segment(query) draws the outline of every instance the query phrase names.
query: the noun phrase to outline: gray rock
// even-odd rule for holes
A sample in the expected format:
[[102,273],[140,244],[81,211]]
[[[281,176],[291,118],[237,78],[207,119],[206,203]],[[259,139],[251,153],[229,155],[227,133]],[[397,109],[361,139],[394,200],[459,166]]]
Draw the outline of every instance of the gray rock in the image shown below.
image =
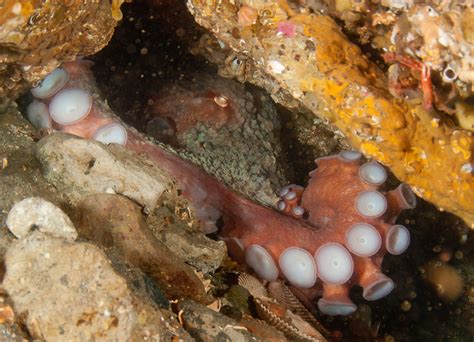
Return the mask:
[[53,204],[39,197],[29,197],[15,204],[10,211],[7,217],[6,224],[10,231],[18,238],[24,237],[30,233],[32,229],[37,229],[42,232],[71,241],[75,240],[78,234],[73,224],[67,215],[59,208]]
[[186,263],[193,266],[204,273],[210,273],[216,270],[221,264],[227,253],[226,245],[224,241],[215,241],[208,238],[205,235],[196,233],[192,234],[185,230],[181,229],[166,229],[160,235],[160,240],[175,254],[182,258]]
[[99,193],[116,193],[121,194],[134,200],[143,206],[153,209],[162,196],[164,191],[172,189],[172,180],[152,162],[128,151],[117,145],[106,146],[98,142],[86,140],[71,135],[56,133],[43,138],[38,144],[37,155],[43,165],[44,176],[61,191],[67,195],[74,202],[87,195]]
[[175,214],[172,209],[167,206],[160,206],[146,217],[146,221],[154,236],[188,264],[205,274],[215,271],[222,263],[227,254],[227,249],[224,241],[216,241],[209,238],[201,232],[190,227],[187,220]]
[[208,342],[217,341],[232,341],[236,342],[245,341],[258,341],[262,340],[252,334],[243,326],[234,320],[222,314],[212,310],[202,305],[190,300],[179,301],[178,304],[185,329],[195,338],[200,341]]
[[8,248],[5,258],[6,272],[3,285],[11,297],[16,315],[24,318],[27,329],[33,338],[47,340],[127,340],[138,341],[146,338],[152,340],[169,339],[174,335],[186,336],[174,320],[166,313],[138,300],[129,289],[125,280],[114,271],[104,253],[96,246],[86,243],[76,243],[52,237],[35,231]]

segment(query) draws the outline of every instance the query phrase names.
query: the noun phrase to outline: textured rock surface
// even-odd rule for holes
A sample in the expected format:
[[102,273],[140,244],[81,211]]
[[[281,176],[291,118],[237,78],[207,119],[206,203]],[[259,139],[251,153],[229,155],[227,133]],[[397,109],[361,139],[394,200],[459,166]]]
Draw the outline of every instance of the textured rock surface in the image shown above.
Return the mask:
[[215,271],[221,264],[227,254],[227,250],[224,242],[211,240],[201,233],[192,234],[174,224],[157,235],[158,238],[171,250],[188,264],[193,266],[198,270],[204,273],[209,273]]
[[79,56],[84,56],[92,54],[98,51],[107,44],[113,33],[116,22],[112,15],[119,13],[118,7],[121,1],[109,1],[89,2],[77,1],[57,2],[23,1],[8,0],[1,2],[0,15],[0,97],[8,96],[16,99],[23,90],[40,81],[50,72],[64,61],[72,60]]
[[57,237],[63,238],[70,241],[74,241],[77,237],[77,232],[73,224],[67,215],[62,210],[51,203],[39,197],[29,197],[15,204],[10,211],[6,220],[6,224],[10,231],[18,238],[22,238],[29,234],[32,230],[37,229],[42,232]]
[[196,275],[194,269],[185,263],[163,244],[154,237],[143,219],[140,207],[123,196],[108,194],[97,194],[86,197],[79,203],[76,211],[77,215],[76,225],[80,235],[102,246],[109,248],[116,248],[121,256],[130,264],[134,265],[150,276],[171,299],[182,298],[191,298],[200,302],[206,303],[208,299],[202,282]]
[[39,232],[34,232],[25,238],[19,241],[9,249],[5,257],[6,273],[3,283],[13,302],[16,313],[23,318],[30,334],[34,339],[55,340],[91,340],[102,339],[109,340],[155,338],[169,338],[174,334],[172,325],[165,325],[163,315],[158,311],[143,303],[137,303],[127,286],[126,281],[115,273],[104,253],[95,246],[85,243],[73,243],[45,235]]
[[179,302],[178,306],[182,314],[184,326],[190,333],[193,337],[200,341],[255,341],[259,341],[260,339],[248,332],[247,328],[241,325],[232,319],[224,315],[214,311],[204,306],[189,300]]
[[74,201],[78,200],[84,196],[97,193],[117,193],[122,194],[151,209],[155,207],[165,191],[172,189],[172,182],[167,175],[162,172],[153,164],[144,159],[125,150],[120,146],[106,146],[97,142],[84,140],[77,137],[65,134],[53,134],[43,139],[38,143],[37,155],[42,163],[45,176],[48,181]]
[[16,108],[16,105],[12,105],[7,108],[0,110],[0,227],[5,227],[5,229],[0,229],[0,255],[3,255],[6,249],[12,240],[12,236],[6,228],[5,223],[8,213],[14,204],[25,198],[33,196],[40,196],[45,199],[64,209],[68,209],[66,197],[60,193],[44,179],[41,173],[39,160],[34,156],[35,138],[37,134],[33,127],[22,117]]
[[[428,112],[420,106],[410,106],[393,98],[388,92],[386,78],[382,71],[364,57],[358,48],[347,39],[333,20],[326,16],[305,13],[297,14],[282,5],[287,2],[250,1],[244,2],[258,11],[257,24],[245,27],[240,26],[237,20],[239,7],[233,4],[201,1],[188,1],[188,6],[198,22],[216,35],[224,49],[215,49],[215,56],[224,56],[223,65],[229,69],[229,73],[266,88],[276,99],[286,104],[284,94],[288,94],[319,116],[327,119],[341,130],[355,147],[389,167],[399,179],[411,185],[418,195],[434,203],[440,208],[456,213],[474,228],[474,188],[472,156],[473,137],[470,133],[456,128],[440,119],[436,112]],[[280,24],[291,27],[292,33],[285,31]]]

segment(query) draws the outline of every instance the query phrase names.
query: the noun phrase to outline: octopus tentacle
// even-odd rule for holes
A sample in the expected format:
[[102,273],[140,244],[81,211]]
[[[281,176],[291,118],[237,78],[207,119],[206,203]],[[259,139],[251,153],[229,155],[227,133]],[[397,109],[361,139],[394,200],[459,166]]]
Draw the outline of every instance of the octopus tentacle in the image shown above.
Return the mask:
[[[349,296],[350,288],[357,283],[363,288],[363,295],[366,300],[376,300],[389,294],[394,287],[393,281],[382,273],[380,267],[384,255],[388,252],[395,255],[403,253],[409,245],[409,230],[405,227],[394,223],[401,210],[413,208],[416,204],[416,198],[408,186],[402,184],[397,189],[385,192],[383,187],[388,175],[383,166],[373,161],[363,163],[361,154],[356,151],[343,151],[337,155],[316,159],[317,168],[313,172],[306,188],[292,184],[282,189],[276,210],[260,205],[240,196],[197,166],[177,156],[122,122],[100,98],[88,64],[81,61],[65,64],[58,72],[54,72],[32,93],[36,98],[27,109],[29,119],[38,125],[106,143],[117,143],[137,153],[145,153],[161,168],[168,172],[177,180],[184,196],[195,206],[198,217],[205,232],[216,230],[216,221],[222,217],[223,225],[219,233],[228,246],[229,252],[237,261],[245,262],[263,279],[273,281],[279,278],[286,279],[292,288],[296,288],[299,296],[307,295],[309,301],[323,288],[317,307],[324,313],[330,315],[344,315],[352,313],[357,308]],[[184,117],[173,117],[189,125]],[[229,116],[223,115],[223,125]],[[222,110],[228,110],[226,102]]]

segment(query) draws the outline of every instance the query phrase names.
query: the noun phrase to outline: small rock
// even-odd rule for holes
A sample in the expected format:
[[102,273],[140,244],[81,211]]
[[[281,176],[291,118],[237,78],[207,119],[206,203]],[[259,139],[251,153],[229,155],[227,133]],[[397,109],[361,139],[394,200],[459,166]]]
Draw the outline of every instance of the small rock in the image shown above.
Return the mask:
[[252,334],[243,326],[236,321],[220,313],[214,311],[202,305],[190,300],[185,300],[178,303],[179,314],[178,315],[182,320],[185,328],[193,337],[200,341],[258,341],[261,340]]
[[60,133],[56,133],[43,138],[37,145],[37,155],[43,165],[44,176],[74,202],[87,195],[98,193],[116,193],[121,194],[134,200],[143,206],[153,209],[162,196],[164,191],[172,188],[172,182],[169,176],[163,172],[152,162],[126,150],[122,146],[114,145],[106,146],[98,142],[86,140],[71,135]]
[[104,253],[97,247],[91,244],[71,242],[34,231],[11,246],[5,256],[6,273],[3,284],[12,301],[16,316],[24,318],[24,322],[32,338],[51,341],[94,340],[142,340],[146,338],[153,340],[170,340],[172,336],[180,336],[186,335],[165,311],[161,311],[135,297],[127,286],[127,282],[114,271]]
[[24,237],[29,234],[32,230],[37,229],[42,232],[71,241],[75,240],[78,234],[73,224],[67,215],[59,208],[50,202],[38,197],[29,197],[15,204],[10,211],[7,217],[6,224],[9,230],[19,239]]
[[199,302],[207,303],[209,299],[202,283],[191,266],[187,265],[168,248],[153,236],[142,216],[140,207],[130,200],[120,195],[104,194],[95,194],[87,197],[78,203],[76,224],[80,235],[105,247],[112,247],[118,250],[119,254],[129,263],[139,268],[153,279],[170,298],[191,298]]
[[196,234],[192,235],[185,231],[174,231],[170,232],[166,231],[162,235],[163,239],[161,241],[177,255],[183,258],[187,264],[191,265],[206,274],[215,271],[221,264],[227,253],[225,242],[221,241],[215,241],[208,238],[204,235],[198,236]]

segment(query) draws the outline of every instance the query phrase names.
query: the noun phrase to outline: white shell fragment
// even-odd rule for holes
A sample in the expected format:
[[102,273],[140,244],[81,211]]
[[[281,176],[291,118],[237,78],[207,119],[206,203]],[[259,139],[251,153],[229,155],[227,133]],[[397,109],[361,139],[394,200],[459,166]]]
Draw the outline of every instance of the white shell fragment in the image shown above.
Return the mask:
[[357,211],[361,216],[369,218],[375,218],[380,216],[384,214],[387,208],[387,203],[386,199],[384,195],[377,191],[363,191],[356,197],[355,202],[355,206]]
[[61,91],[54,96],[49,105],[49,111],[52,119],[59,124],[64,125],[69,125],[78,122],[87,116],[91,110],[92,100],[90,96],[86,91],[80,89],[70,88]]
[[94,135],[94,140],[98,141],[105,144],[115,143],[121,145],[125,145],[127,141],[127,131],[122,125],[117,123],[114,123],[109,125],[99,128]]
[[371,162],[362,165],[359,169],[359,174],[362,180],[367,183],[371,185],[381,185],[386,181],[387,177],[387,173],[382,165],[376,162]]
[[280,256],[279,261],[279,265],[281,270],[290,283],[294,286],[302,288],[310,288],[316,283],[317,277],[316,263],[311,254],[305,250],[297,247],[289,247],[284,250]]
[[41,129],[42,128],[51,128],[51,119],[49,115],[49,111],[47,105],[40,101],[36,100],[29,104],[26,110],[27,112],[27,117],[30,122],[36,127]]
[[377,229],[373,226],[369,224],[365,223],[358,223],[350,227],[346,235],[346,245],[351,252],[356,255],[363,257],[368,257],[373,255],[377,253],[381,246],[382,240],[380,234]]
[[323,245],[316,251],[315,256],[316,263],[319,277],[328,284],[339,285],[344,283],[350,279],[353,273],[353,261],[349,252],[341,244],[335,243],[328,243]]
[[38,86],[33,88],[30,91],[34,97],[42,99],[47,98],[52,96],[62,89],[69,79],[69,75],[67,71],[62,68],[57,68],[44,78],[44,80]]
[[276,280],[278,276],[278,270],[273,259],[264,247],[254,244],[247,248],[245,256],[246,262],[259,276],[261,278],[265,280],[272,281]]
[[391,254],[395,255],[399,255],[406,251],[409,246],[410,242],[410,234],[408,230],[405,226],[401,225],[394,225],[387,231],[386,241],[385,243],[387,251]]
[[28,235],[32,230],[37,229],[43,233],[62,238],[69,241],[74,241],[77,237],[77,232],[73,224],[67,215],[59,208],[53,204],[39,197],[30,197],[19,202],[14,205],[8,214],[6,224],[9,230],[18,238],[22,238]]

